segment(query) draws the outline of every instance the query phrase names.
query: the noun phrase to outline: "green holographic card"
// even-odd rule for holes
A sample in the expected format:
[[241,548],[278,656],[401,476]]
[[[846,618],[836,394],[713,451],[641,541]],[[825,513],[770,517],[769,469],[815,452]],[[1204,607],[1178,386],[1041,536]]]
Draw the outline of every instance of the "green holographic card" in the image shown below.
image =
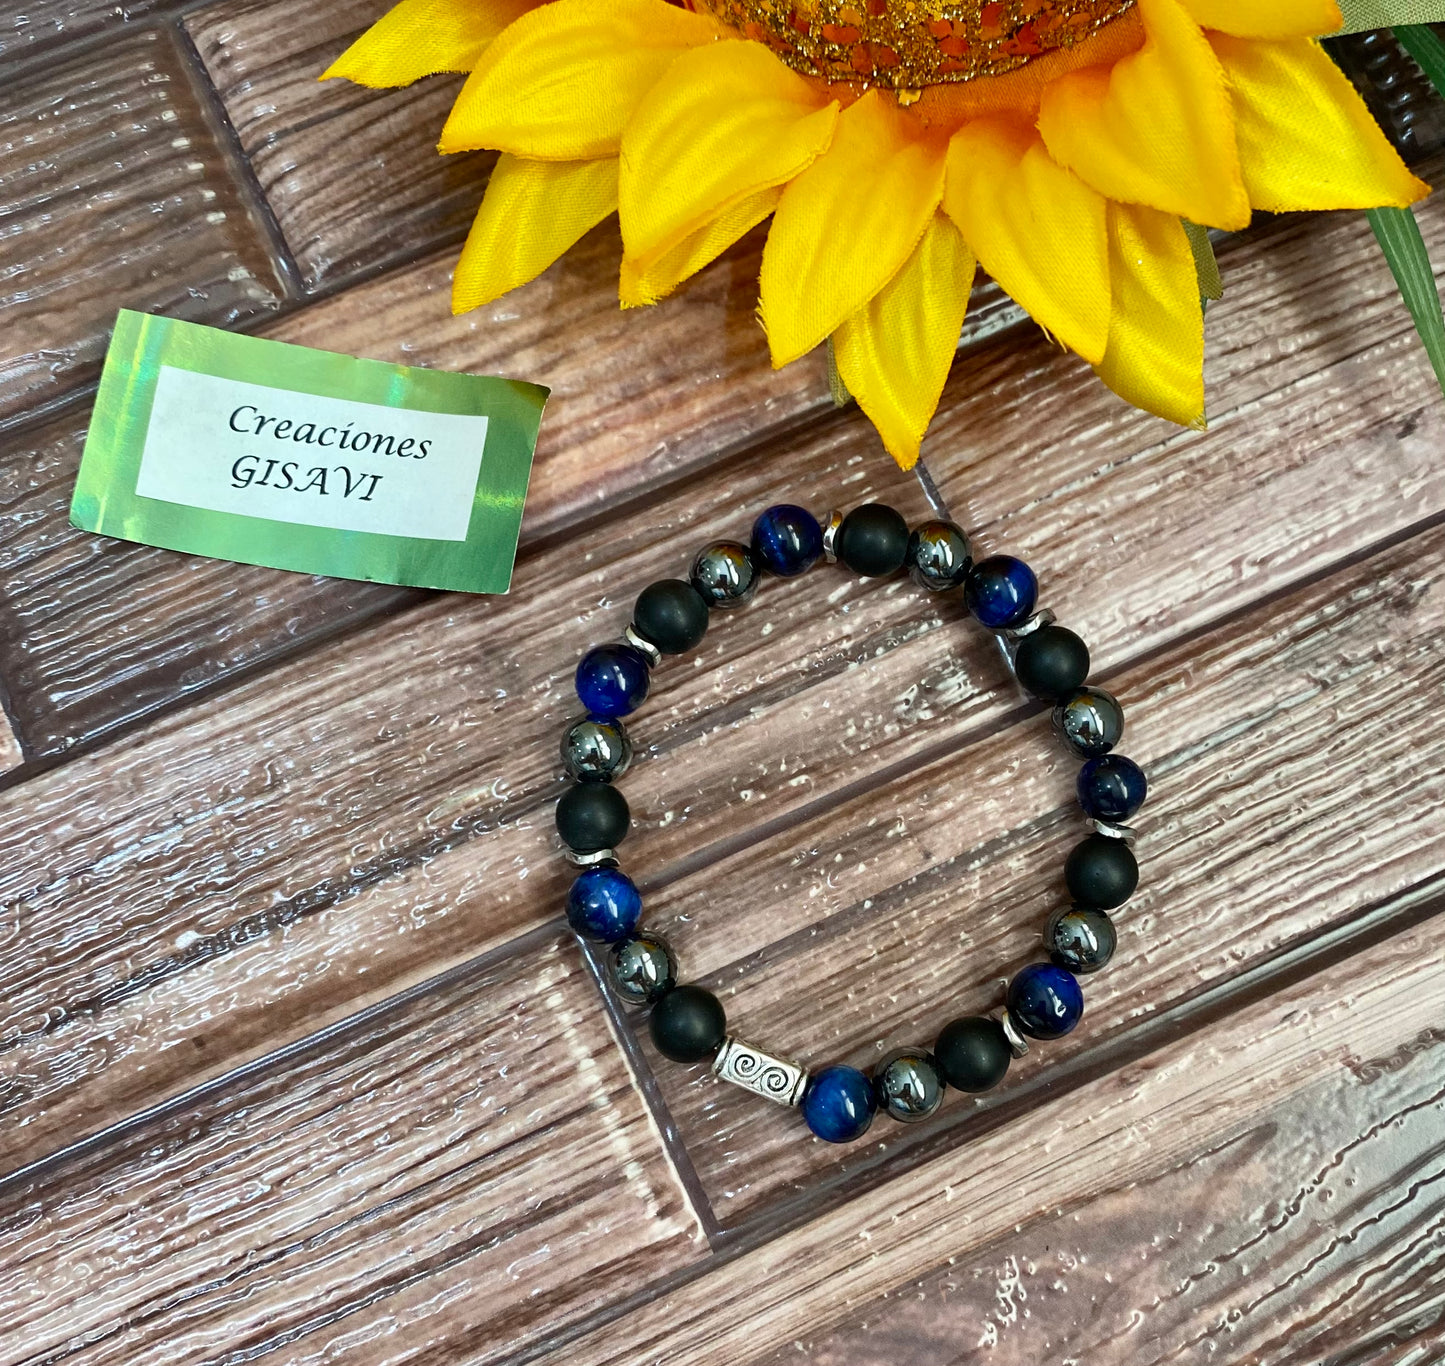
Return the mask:
[[313,574],[480,593],[503,593],[509,586],[534,448],[548,390],[535,384],[369,361],[122,309],[106,359],[71,508],[71,523],[84,530],[178,551]]

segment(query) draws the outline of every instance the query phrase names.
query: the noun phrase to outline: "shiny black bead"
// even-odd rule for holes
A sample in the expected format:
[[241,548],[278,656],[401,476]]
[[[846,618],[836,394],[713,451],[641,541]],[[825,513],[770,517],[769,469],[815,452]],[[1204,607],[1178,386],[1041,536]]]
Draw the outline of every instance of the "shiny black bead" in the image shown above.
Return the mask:
[[910,533],[905,519],[893,508],[877,503],[862,505],[845,515],[839,528],[835,544],[836,555],[847,567],[860,575],[874,577],[892,574],[902,567],[908,549]]
[[625,798],[618,789],[606,783],[589,782],[571,786],[557,803],[556,812],[557,829],[564,843],[578,853],[613,848],[623,840],[630,826],[630,811]]
[[721,1004],[713,994],[695,984],[676,987],[660,997],[653,1006],[649,1021],[649,1029],[654,1044],[662,1055],[679,1063],[696,1063],[709,1058],[721,1044],[726,1032],[725,1012]]
[[658,935],[642,933],[617,943],[610,952],[608,962],[608,978],[616,994],[630,1005],[641,1005],[654,1002],[673,989],[676,983],[676,963],[669,947]]
[[1014,661],[1015,673],[1021,686],[1034,696],[1053,701],[1076,691],[1087,677],[1090,661],[1087,647],[1081,638],[1068,629],[1055,625],[1045,625],[1018,641]]
[[1115,951],[1117,939],[1113,922],[1104,911],[1089,907],[1077,906],[1056,912],[1051,916],[1044,933],[1044,944],[1054,963],[1075,973],[1094,972],[1106,965]]
[[953,1021],[944,1027],[937,1039],[933,1053],[949,1085],[961,1091],[976,1093],[989,1090],[1004,1078],[1013,1055],[1007,1038],[999,1021],[983,1017],[971,1017]]
[[905,556],[905,563],[913,580],[921,586],[934,591],[944,591],[959,587],[965,582],[972,563],[970,545],[962,528],[949,521],[929,521],[919,525],[911,534]]
[[761,572],[748,547],[734,541],[718,541],[707,546],[696,556],[691,569],[691,584],[710,607],[723,610],[743,606],[754,596],[761,578]]
[[1066,884],[1073,900],[1080,905],[1108,910],[1121,906],[1135,891],[1139,878],[1139,869],[1134,853],[1125,840],[1100,834],[1092,834],[1076,845],[1067,858],[1064,871]]
[[703,640],[708,624],[708,609],[706,601],[692,584],[676,579],[665,579],[652,584],[643,590],[636,601],[633,618],[634,629],[664,654],[681,654],[696,647]]
[[1056,733],[1071,752],[1083,759],[1096,757],[1112,750],[1120,741],[1124,727],[1124,714],[1121,706],[1111,694],[1097,687],[1082,687],[1060,701],[1053,712],[1053,724]]
[[940,1066],[926,1050],[917,1048],[904,1048],[891,1053],[873,1068],[871,1078],[877,1107],[899,1122],[911,1123],[926,1119],[938,1109],[943,1099],[944,1079]]
[[568,727],[561,739],[561,756],[564,767],[570,776],[581,782],[610,782],[624,773],[629,765],[633,754],[632,744],[621,721],[584,717]]

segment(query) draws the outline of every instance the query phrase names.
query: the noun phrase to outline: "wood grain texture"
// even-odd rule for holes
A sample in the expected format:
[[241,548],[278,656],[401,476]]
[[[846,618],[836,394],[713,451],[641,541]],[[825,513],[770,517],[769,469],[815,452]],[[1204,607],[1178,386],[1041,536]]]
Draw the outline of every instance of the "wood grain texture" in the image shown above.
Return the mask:
[[480,201],[492,158],[478,153],[443,157],[436,152],[437,135],[463,78],[449,75],[427,79],[404,90],[374,91],[339,80],[321,84],[316,77],[387,7],[376,0],[346,0],[301,10],[275,0],[224,0],[188,15],[185,23],[216,86],[241,143],[309,289],[333,285],[351,275],[462,239]]
[[[903,1295],[919,1278],[959,1277],[960,1318],[927,1324],[934,1356],[894,1355],[884,1322],[878,1351],[841,1360],[907,1366],[913,1361],[1038,1360],[1145,1363],[1220,1360],[1252,1364],[1433,1360],[1428,1354],[1382,1356],[1390,1334],[1418,1316],[1429,1339],[1445,1293],[1440,1250],[1445,1221],[1440,1006],[1445,990],[1437,918],[1127,1065],[1054,1097],[966,1144],[951,1147],[839,1207],[596,1329],[543,1360],[581,1366],[807,1360],[808,1344],[835,1345],[828,1332],[868,1313],[889,1314],[876,1300],[884,1284]],[[1067,1252],[1093,1229],[1107,1239],[1109,1210],[1117,1211],[1119,1242],[1085,1247],[1083,1265],[1056,1262],[1044,1274],[1091,1302],[1050,1312],[1011,1298],[1020,1320],[1005,1330],[970,1314],[969,1276],[985,1277],[1017,1248]],[[1353,1356],[1357,1333],[1376,1340],[1370,1355]],[[1188,1219],[1204,1200],[1206,1223]]]
[[706,1253],[704,1241],[571,946],[552,943],[375,1016],[256,1077],[241,1078],[87,1155],[0,1193],[0,1356],[9,1361],[127,1363],[230,1360],[387,1362],[498,1359]]
[[80,58],[33,64],[0,84],[0,200],[6,207],[6,269],[0,295],[6,325],[0,347],[0,421],[95,379],[117,308],[130,307],[213,324],[233,324],[276,307],[283,294],[280,280],[193,89],[173,36],[161,29],[131,33]]
[[0,18],[0,67],[7,75],[19,69],[20,63],[28,59],[41,60],[50,53],[106,30],[117,30],[122,26],[177,7],[177,0],[127,0],[122,4],[98,0],[30,0],[22,7],[13,5]]
[[[954,1104],[946,1122],[964,1140],[978,1117],[1062,1061],[1099,1049],[1165,1006],[1193,996],[1445,870],[1445,742],[1435,739],[1431,717],[1445,688],[1445,532],[1435,530],[1110,678],[1129,719],[1121,750],[1147,766],[1152,796],[1140,817],[1142,889],[1117,917],[1120,945],[1108,969],[1086,980],[1087,1013],[1081,1029],[1015,1064],[1000,1091]],[[720,995],[740,1036],[816,1067],[837,1061],[867,1068],[892,1046],[928,1044],[949,1019],[998,1007],[1002,980],[1039,955],[1038,936],[1051,911],[1068,902],[1061,875],[1065,854],[1084,833],[1072,792],[1077,763],[1050,744],[1042,716],[941,756],[663,889],[651,899],[652,918],[689,972]],[[676,1126],[724,1227],[768,1214],[824,1178],[934,1140],[937,1126],[880,1125],[843,1150],[808,1138],[794,1115],[656,1058],[655,1067]]]
[[[524,558],[512,598],[485,603],[439,598],[365,637],[316,652],[194,716],[182,716],[33,783],[0,806],[0,827],[25,850],[0,892],[28,946],[3,969],[6,1101],[33,1151],[92,1129],[464,959],[557,914],[567,873],[550,848],[555,736],[574,707],[569,674],[581,647],[615,633],[635,586],[677,569],[707,535],[739,530],[738,511],[787,497],[860,501],[877,493],[918,515],[918,492],[877,460],[857,415],[846,415],[790,447],[734,462],[731,481],[705,480],[609,524],[606,540],[573,555],[554,547]],[[1278,410],[1289,439],[1251,439],[1243,421],[1205,438],[1173,435],[1141,418],[1108,423],[1115,402],[1044,349],[980,357],[961,366],[943,429],[981,439],[991,402],[1010,424],[992,450],[938,466],[949,489],[967,483],[997,502],[1000,528],[1044,454],[1002,437],[1019,429],[1014,406],[1053,395],[1043,380],[1058,365],[1058,421],[1034,438],[1052,453],[1055,489],[1027,548],[1049,569],[1047,597],[1096,641],[1105,668],[1362,550],[1443,506],[1433,454],[1439,400],[1401,317],[1404,329],[1298,383],[1308,357],[1280,356]],[[769,585],[768,603],[721,628],[682,678],[674,669],[635,729],[651,756],[626,783],[639,823],[628,861],[650,887],[668,883],[704,850],[820,804],[998,724],[1017,707],[997,656],[953,614],[906,587],[839,582],[831,594],[815,582]],[[1272,374],[1240,362],[1221,386],[1253,405]],[[1289,529],[1251,514],[1249,499],[1272,490],[1293,500]],[[203,1054],[172,1047],[220,1009],[229,1021]],[[1017,814],[1056,812],[1056,797],[1011,797]],[[1344,347],[1344,317],[1325,325],[1321,350]],[[1204,549],[1196,561],[1180,553],[1181,524]],[[1369,307],[1359,307],[1352,335],[1368,337]],[[1396,475],[1383,480],[1362,473],[1381,462]]]

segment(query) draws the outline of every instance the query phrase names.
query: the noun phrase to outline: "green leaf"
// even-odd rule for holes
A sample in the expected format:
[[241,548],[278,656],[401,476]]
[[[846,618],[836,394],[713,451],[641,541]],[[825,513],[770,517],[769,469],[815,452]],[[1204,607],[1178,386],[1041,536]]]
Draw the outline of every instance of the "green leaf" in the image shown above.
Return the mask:
[[1412,210],[1386,207],[1366,211],[1368,218],[1421,338],[1438,381],[1445,393],[1445,319],[1435,278],[1417,220]]
[[1424,25],[1400,25],[1393,28],[1394,36],[1422,69],[1438,93],[1445,94],[1445,41],[1432,29]]
[[1201,300],[1207,301],[1217,301],[1223,298],[1224,288],[1216,257],[1206,228],[1188,220],[1181,220],[1193,254]]
[[1340,6],[1345,22],[1339,33],[1351,33],[1399,25],[1421,25],[1426,23],[1445,21],[1445,0],[1340,0]]

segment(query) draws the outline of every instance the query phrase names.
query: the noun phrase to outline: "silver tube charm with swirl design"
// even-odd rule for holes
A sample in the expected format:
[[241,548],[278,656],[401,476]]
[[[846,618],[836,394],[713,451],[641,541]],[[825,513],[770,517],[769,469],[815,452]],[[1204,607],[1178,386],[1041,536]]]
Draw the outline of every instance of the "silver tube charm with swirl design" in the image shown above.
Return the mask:
[[799,1103],[807,1082],[807,1072],[795,1062],[772,1056],[730,1035],[725,1038],[715,1056],[711,1069],[715,1077],[738,1085],[754,1093],[787,1106],[794,1106]]

